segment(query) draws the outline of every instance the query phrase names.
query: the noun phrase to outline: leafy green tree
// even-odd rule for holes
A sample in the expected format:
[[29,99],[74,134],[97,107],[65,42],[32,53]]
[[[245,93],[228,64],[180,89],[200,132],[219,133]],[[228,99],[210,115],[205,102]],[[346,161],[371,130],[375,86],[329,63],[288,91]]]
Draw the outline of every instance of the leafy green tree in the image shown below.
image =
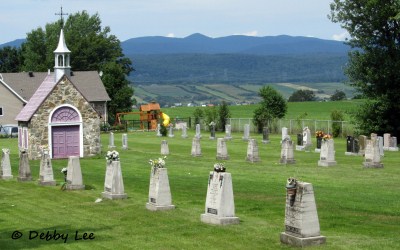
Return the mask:
[[304,90],[300,89],[292,93],[293,94],[289,97],[288,102],[299,102],[310,101],[314,101],[315,99],[315,94],[313,91],[309,90]]
[[200,124],[201,120],[204,117],[204,113],[202,109],[203,108],[197,107],[194,111],[193,113],[194,119],[195,124]]
[[224,101],[222,101],[221,106],[220,104],[218,112],[219,116],[219,126],[221,130],[225,130],[226,120],[231,117],[231,116],[228,104]]
[[334,22],[340,23],[343,28],[347,30],[350,36],[347,42],[355,49],[350,52],[349,57],[349,62],[345,71],[351,85],[368,100],[353,115],[356,120],[356,126],[360,133],[368,133],[373,132],[380,133],[389,132],[398,136],[400,132],[400,87],[400,45],[399,41],[400,33],[400,2],[397,0],[387,0],[383,1],[369,0],[334,0],[331,4],[331,13],[328,17]]
[[207,107],[204,111],[204,117],[205,121],[204,121],[206,126],[210,126],[208,125],[212,122],[216,122],[218,118],[218,114],[217,110],[215,106],[211,106],[213,107]]
[[7,73],[12,73],[19,72],[22,63],[22,59],[21,50],[17,48],[9,46],[0,49],[0,72]]
[[[69,16],[64,25],[64,32],[67,45],[71,52],[71,60],[70,64],[73,71],[88,71],[93,70],[103,72],[102,80],[112,101],[108,103],[109,122],[113,121],[116,112],[131,111],[133,91],[127,78],[131,71],[133,70],[131,60],[123,55],[120,43],[116,36],[110,34],[110,27],[101,27],[101,20],[98,14],[90,16],[86,11],[81,11]],[[45,71],[54,67],[54,56],[53,51],[57,48],[61,25],[61,21],[47,24],[45,29],[39,28],[28,33],[26,42],[22,44],[22,52],[24,59],[22,69],[26,71]]]
[[335,91],[335,92],[330,98],[331,101],[335,101],[344,100],[346,99],[346,95],[345,92],[338,90]]
[[259,94],[262,99],[258,108],[254,112],[253,121],[256,126],[259,133],[261,133],[264,126],[268,126],[273,119],[279,119],[284,117],[287,111],[287,104],[283,96],[270,86],[264,86],[259,90]]
[[332,136],[336,138],[337,137],[342,133],[342,122],[344,118],[343,112],[338,110],[334,110],[331,112],[332,128]]

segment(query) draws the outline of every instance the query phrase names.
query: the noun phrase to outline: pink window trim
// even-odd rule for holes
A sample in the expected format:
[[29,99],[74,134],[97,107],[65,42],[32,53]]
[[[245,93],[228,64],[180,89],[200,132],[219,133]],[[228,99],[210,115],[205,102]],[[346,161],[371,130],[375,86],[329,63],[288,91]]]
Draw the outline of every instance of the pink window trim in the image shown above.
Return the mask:
[[61,107],[55,111],[52,116],[51,121],[52,123],[63,122],[79,122],[79,115],[73,108],[69,107]]

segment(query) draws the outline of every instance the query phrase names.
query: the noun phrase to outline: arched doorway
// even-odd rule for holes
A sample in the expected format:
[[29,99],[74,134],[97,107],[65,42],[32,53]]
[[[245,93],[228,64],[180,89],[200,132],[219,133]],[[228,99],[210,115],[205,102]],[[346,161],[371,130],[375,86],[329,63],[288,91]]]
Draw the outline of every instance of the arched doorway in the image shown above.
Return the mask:
[[80,112],[76,108],[71,105],[64,105],[54,109],[49,118],[49,144],[51,152],[52,158],[67,158],[70,156],[83,156],[82,139],[83,136],[82,131],[82,118]]

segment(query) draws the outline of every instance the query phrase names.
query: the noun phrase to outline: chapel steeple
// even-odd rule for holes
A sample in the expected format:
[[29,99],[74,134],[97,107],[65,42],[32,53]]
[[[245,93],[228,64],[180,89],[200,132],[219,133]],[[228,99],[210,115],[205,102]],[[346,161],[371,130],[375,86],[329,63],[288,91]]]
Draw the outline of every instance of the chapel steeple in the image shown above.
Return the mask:
[[61,13],[55,15],[60,15],[61,17],[61,25],[62,25],[60,33],[58,46],[56,50],[54,51],[55,59],[55,64],[54,68],[55,72],[55,81],[57,82],[64,74],[68,76],[69,76],[71,71],[70,62],[70,54],[71,52],[67,47],[64,36],[63,27],[63,15],[69,15],[67,14],[62,12],[62,6],[61,9]]

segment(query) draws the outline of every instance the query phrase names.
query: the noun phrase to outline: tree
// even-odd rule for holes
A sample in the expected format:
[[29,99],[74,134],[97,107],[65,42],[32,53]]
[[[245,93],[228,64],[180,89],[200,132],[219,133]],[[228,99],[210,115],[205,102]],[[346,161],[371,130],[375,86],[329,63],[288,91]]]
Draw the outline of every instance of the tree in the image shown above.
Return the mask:
[[331,113],[332,127],[332,136],[336,138],[337,137],[342,133],[342,127],[343,115],[342,111],[337,110],[333,110]]
[[9,46],[0,49],[0,72],[7,73],[12,73],[19,72],[20,70],[22,59],[21,50],[17,48]]
[[262,133],[263,127],[268,125],[272,120],[277,118],[279,119],[284,117],[287,111],[287,104],[283,96],[270,86],[263,86],[259,91],[259,95],[262,99],[258,108],[254,112],[253,121],[256,126],[259,133]]
[[346,95],[345,92],[337,90],[335,92],[330,98],[331,101],[335,101],[344,100],[346,99]]
[[397,136],[400,132],[400,81],[400,3],[398,0],[387,0],[383,1],[367,0],[335,0],[331,5],[331,13],[328,17],[334,22],[341,23],[341,26],[348,31],[350,38],[347,43],[356,49],[352,50],[349,54],[349,62],[345,72],[349,79],[349,84],[354,87],[367,99],[353,115],[356,121],[356,127],[360,133],[380,133],[389,132]]
[[203,108],[197,107],[194,111],[193,113],[194,119],[195,124],[200,124],[201,120],[204,117],[204,113],[202,109]]
[[310,101],[314,101],[315,99],[315,94],[313,91],[309,90],[303,90],[301,89],[296,91],[289,97],[288,102],[299,102]]
[[204,115],[205,121],[204,121],[206,126],[210,126],[208,125],[212,122],[216,122],[217,118],[218,120],[218,115],[217,110],[215,106],[211,106],[213,107],[207,107],[204,111]]
[[220,104],[218,112],[219,116],[219,126],[221,130],[225,130],[226,120],[231,117],[228,105],[225,101],[222,101],[221,106]]
[[[87,71],[94,70],[103,72],[102,80],[111,99],[108,103],[108,107],[109,121],[112,122],[116,112],[130,111],[132,104],[132,97],[134,92],[127,77],[133,69],[131,60],[124,56],[119,40],[115,36],[110,34],[110,28],[107,26],[102,29],[101,20],[98,14],[91,16],[85,11],[70,15],[65,23],[64,32],[67,45],[71,52],[71,60],[70,64],[73,71]],[[26,71],[45,71],[54,67],[54,56],[53,51],[57,48],[61,25],[61,21],[47,24],[45,29],[39,28],[28,33],[26,42],[22,44],[22,54],[24,58],[22,69]]]

